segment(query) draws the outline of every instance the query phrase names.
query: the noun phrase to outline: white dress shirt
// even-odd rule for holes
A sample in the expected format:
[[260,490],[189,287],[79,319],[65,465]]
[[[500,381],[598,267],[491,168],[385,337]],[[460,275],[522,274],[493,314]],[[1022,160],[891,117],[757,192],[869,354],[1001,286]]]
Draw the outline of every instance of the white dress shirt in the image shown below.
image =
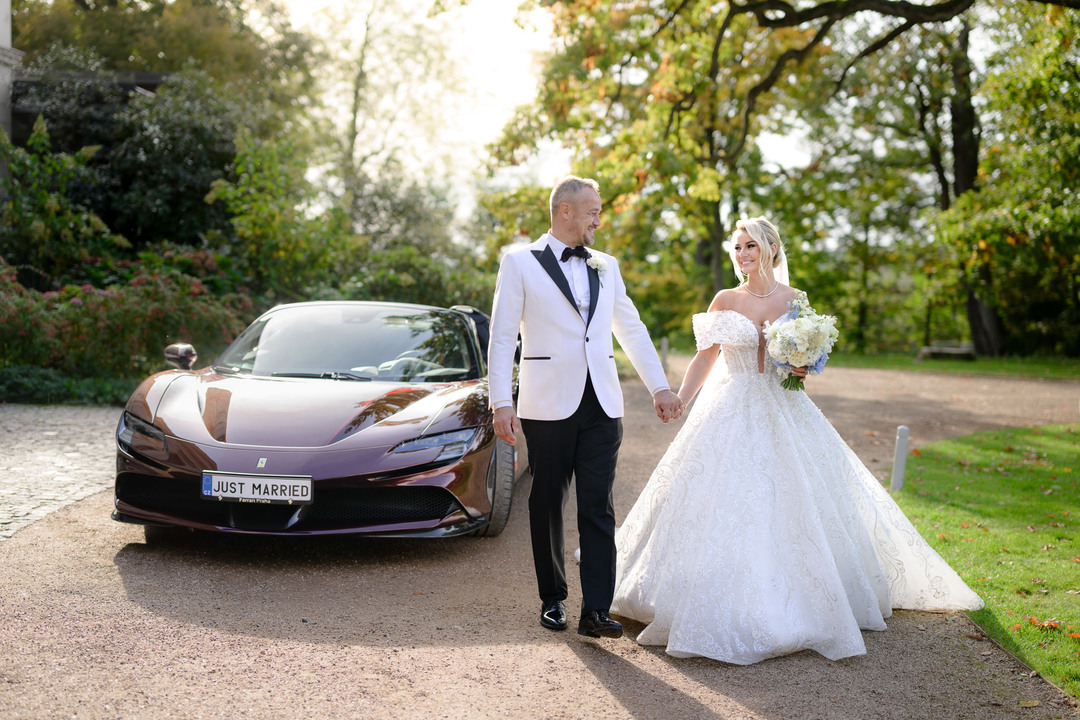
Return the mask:
[[570,258],[565,262],[561,261],[563,250],[570,247],[549,233],[549,245],[556,258],[560,260],[559,265],[573,293],[578,310],[583,320],[587,322],[590,303],[589,285],[586,261],[582,258],[575,256]]

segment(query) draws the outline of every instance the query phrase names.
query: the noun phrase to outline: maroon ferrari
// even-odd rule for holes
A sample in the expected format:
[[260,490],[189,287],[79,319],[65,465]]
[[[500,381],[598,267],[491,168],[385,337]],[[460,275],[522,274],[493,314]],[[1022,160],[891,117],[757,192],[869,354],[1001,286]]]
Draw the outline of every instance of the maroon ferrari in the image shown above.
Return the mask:
[[507,525],[516,474],[516,448],[494,438],[486,381],[486,317],[474,309],[366,302],[308,302],[278,306],[258,318],[207,368],[192,370],[197,356],[190,344],[169,345],[165,357],[176,369],[155,374],[142,383],[129,400],[118,426],[114,519],[152,526],[177,526],[211,531],[284,535],[350,533],[390,536],[496,535]]

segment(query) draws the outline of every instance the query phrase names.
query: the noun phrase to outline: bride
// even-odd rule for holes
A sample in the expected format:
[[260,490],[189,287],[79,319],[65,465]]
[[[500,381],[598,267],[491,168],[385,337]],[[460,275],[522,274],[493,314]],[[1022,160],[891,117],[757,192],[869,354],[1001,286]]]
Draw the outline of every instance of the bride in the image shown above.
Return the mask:
[[698,351],[687,369],[679,394],[684,407],[706,386],[618,532],[616,593],[610,612],[648,624],[636,640],[643,645],[662,645],[675,657],[702,656],[744,665],[809,648],[832,660],[866,653],[860,629],[884,630],[892,609],[978,609],[984,603],[920,536],[870,471],[863,465],[804,392],[785,390],[765,351],[762,327],[783,315],[798,291],[788,286],[785,254],[777,229],[764,217],[740,221],[732,238],[732,258],[742,286],[718,292],[707,311],[692,317]]

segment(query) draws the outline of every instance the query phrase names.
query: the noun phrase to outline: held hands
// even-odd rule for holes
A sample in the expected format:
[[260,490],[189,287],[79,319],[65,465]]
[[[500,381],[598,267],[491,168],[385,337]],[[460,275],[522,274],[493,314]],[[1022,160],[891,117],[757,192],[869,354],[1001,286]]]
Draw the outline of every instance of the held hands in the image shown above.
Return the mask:
[[685,407],[678,395],[669,389],[665,389],[657,392],[653,397],[654,403],[654,408],[658,417],[662,422],[666,423],[671,420],[676,420],[680,418]]
[[494,430],[497,437],[511,445],[516,444],[516,435],[519,428],[519,422],[515,412],[512,406],[506,406],[495,409],[493,418]]

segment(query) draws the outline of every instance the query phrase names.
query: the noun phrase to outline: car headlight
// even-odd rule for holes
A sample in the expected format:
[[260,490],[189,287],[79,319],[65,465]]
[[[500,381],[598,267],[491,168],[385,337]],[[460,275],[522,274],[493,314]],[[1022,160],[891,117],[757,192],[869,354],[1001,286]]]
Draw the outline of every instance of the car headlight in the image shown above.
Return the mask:
[[405,453],[436,448],[442,449],[433,461],[445,461],[459,458],[464,455],[477,431],[477,428],[471,428],[434,435],[421,437],[403,442],[396,446],[391,452],[396,453]]
[[132,444],[136,437],[149,442],[153,449],[163,449],[165,445],[165,435],[163,431],[155,426],[141,419],[129,412],[124,411],[117,433],[117,442],[127,452],[132,452]]

